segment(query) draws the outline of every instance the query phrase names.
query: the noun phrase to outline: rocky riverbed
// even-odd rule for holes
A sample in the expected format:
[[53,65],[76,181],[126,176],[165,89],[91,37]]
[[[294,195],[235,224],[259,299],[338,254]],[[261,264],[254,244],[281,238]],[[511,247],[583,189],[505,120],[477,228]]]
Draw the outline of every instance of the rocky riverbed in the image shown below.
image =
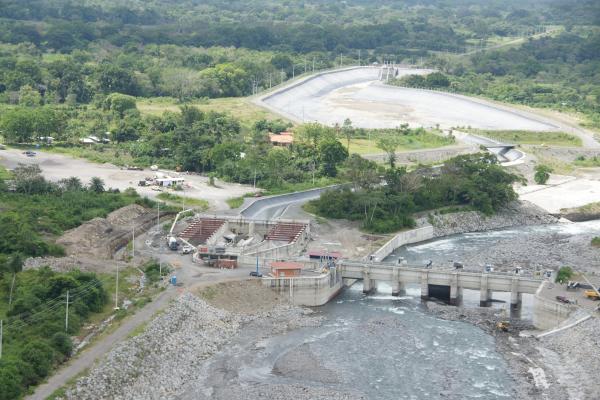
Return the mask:
[[[221,399],[226,400],[258,399],[368,399],[372,396],[346,387],[342,370],[327,360],[311,340],[306,340],[301,344],[279,352],[264,351],[273,337],[319,327],[326,322],[318,311],[291,306],[276,294],[254,283],[233,282],[200,292],[201,298],[189,293],[180,296],[139,334],[118,345],[85,376],[79,379],[65,394],[65,399]],[[527,322],[512,319],[509,333],[497,331],[495,323],[506,318],[499,309],[481,308],[460,308],[427,302],[427,311],[442,319],[466,322],[477,326],[495,338],[496,350],[508,361],[517,399],[550,399],[555,400],[588,398],[573,396],[578,393],[587,395],[593,387],[593,374],[564,375],[564,370],[577,371],[587,365],[598,366],[577,361],[585,360],[585,352],[594,352],[599,340],[592,334],[598,327],[597,319],[577,327],[573,335],[565,333],[540,341],[519,335],[522,330],[532,328]],[[372,316],[360,324],[369,331],[407,330],[403,318],[390,314],[386,316]],[[259,311],[241,300],[246,297],[257,300]],[[451,392],[442,391],[437,398],[454,398]],[[410,347],[418,339],[407,336],[405,345]],[[268,361],[269,354],[277,354],[275,359]],[[264,371],[259,366],[273,365]],[[574,352],[573,347],[579,347],[582,351]],[[361,350],[348,348],[349,353]],[[393,312],[401,312],[402,305]]]
[[[597,372],[600,368],[600,339],[597,334],[600,329],[600,318],[593,317],[575,327],[538,339],[526,332],[533,328],[528,322],[517,319],[510,319],[497,309],[476,307],[472,308],[453,307],[433,302],[427,302],[428,311],[443,319],[463,321],[474,324],[495,337],[496,349],[510,365],[510,373],[516,383],[515,388],[520,399],[580,400],[597,398]],[[507,320],[511,323],[508,333],[496,330],[496,322]]]
[[558,223],[558,219],[540,208],[526,201],[515,201],[507,206],[502,210],[491,216],[487,216],[475,211],[460,212],[447,214],[429,214],[426,219],[434,228],[434,237],[440,237],[469,232],[479,232],[505,228],[519,226],[538,225]]
[[[174,399],[183,396],[190,390],[189,385],[197,380],[203,373],[204,362],[219,352],[241,332],[242,327],[259,326],[261,335],[268,336],[282,333],[288,330],[319,324],[320,318],[312,316],[312,311],[296,307],[280,302],[273,304],[268,310],[251,313],[240,313],[224,310],[214,307],[204,300],[189,293],[185,293],[149,324],[142,333],[116,346],[105,358],[85,376],[79,379],[65,394],[65,399]],[[291,388],[280,393],[306,393],[311,398],[330,398],[327,393],[319,396],[319,389],[305,388]],[[239,388],[241,398],[245,398],[246,391]]]

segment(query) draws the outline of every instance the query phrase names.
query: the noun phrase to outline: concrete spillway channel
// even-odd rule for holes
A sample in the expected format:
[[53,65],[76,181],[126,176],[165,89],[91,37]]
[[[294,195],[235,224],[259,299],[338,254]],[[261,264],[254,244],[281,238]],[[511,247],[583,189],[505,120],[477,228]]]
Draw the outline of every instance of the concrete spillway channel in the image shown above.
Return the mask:
[[[408,88],[387,85],[381,81],[381,67],[354,67],[315,74],[291,83],[272,92],[256,98],[256,103],[296,122],[307,122],[316,121],[327,125],[342,124],[346,118],[350,118],[354,126],[364,128],[394,128],[405,122],[415,126],[450,128],[460,126],[468,126],[479,129],[549,131],[561,130],[559,124],[538,115],[489,102],[464,96],[428,90]],[[395,75],[399,77],[411,74],[426,74],[432,70],[397,68]]]

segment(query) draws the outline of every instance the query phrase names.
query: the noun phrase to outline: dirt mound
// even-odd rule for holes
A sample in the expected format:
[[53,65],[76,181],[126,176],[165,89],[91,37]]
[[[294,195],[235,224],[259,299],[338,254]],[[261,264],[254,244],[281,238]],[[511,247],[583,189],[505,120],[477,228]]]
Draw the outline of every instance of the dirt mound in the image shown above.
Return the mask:
[[122,208],[111,213],[105,218],[96,218],[64,233],[56,242],[65,248],[67,255],[86,256],[104,259],[109,259],[113,257],[114,252],[124,246],[130,241],[132,234],[132,229],[139,230],[140,233],[145,230],[154,223],[155,215],[153,211],[134,204]]
[[106,219],[110,224],[118,226],[130,226],[134,220],[142,216],[146,215],[149,211],[143,207],[137,204],[133,204],[114,211],[109,214]]
[[204,288],[197,294],[206,302],[216,307],[232,312],[250,313],[270,310],[281,304],[288,304],[288,299],[284,296],[280,296],[277,292],[269,290],[265,290],[262,286],[260,279],[249,279],[241,281],[221,283]]

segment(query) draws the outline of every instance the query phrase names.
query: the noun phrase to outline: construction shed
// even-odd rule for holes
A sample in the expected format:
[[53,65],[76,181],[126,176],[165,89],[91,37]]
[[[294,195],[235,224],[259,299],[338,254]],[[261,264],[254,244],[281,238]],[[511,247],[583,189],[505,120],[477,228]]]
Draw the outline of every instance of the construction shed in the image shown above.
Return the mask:
[[278,261],[276,262],[272,262],[270,266],[271,268],[271,274],[276,277],[280,277],[284,278],[289,277],[295,277],[301,275],[302,265],[303,264],[295,262]]

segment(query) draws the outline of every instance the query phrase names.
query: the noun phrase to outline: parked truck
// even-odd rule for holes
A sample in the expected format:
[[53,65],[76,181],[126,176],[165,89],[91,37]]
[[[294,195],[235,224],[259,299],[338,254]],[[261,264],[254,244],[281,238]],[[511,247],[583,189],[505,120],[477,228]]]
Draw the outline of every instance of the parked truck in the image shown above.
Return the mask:
[[174,236],[169,236],[167,240],[168,245],[169,249],[174,251],[178,250],[179,244]]

